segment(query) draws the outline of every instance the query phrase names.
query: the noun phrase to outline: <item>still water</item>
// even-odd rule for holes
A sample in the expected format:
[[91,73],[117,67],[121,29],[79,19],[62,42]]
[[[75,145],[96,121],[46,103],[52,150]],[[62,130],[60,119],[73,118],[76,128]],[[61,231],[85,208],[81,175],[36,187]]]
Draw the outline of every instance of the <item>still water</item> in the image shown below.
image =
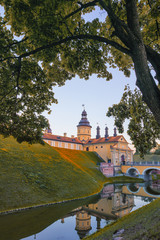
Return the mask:
[[100,194],[86,199],[85,200],[73,201],[63,204],[58,204],[51,206],[38,208],[25,211],[14,214],[9,214],[5,216],[0,216],[0,240],[16,240],[20,239],[27,240],[78,240],[97,231],[117,219],[149,203],[160,196],[160,184],[151,182],[153,183],[137,184],[112,184],[105,186]]

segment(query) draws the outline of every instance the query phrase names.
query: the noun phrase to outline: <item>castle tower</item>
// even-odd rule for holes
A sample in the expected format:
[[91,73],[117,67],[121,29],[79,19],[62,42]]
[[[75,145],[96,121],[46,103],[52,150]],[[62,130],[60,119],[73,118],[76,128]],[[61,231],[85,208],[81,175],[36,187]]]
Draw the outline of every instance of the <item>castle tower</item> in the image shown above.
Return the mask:
[[85,108],[82,113],[82,117],[78,125],[77,126],[77,136],[80,141],[86,141],[91,138],[91,130],[92,126],[91,128],[90,123],[87,118],[87,111],[86,113]]
[[108,127],[106,125],[105,132],[105,138],[108,138],[109,136],[108,131]]
[[96,139],[99,139],[101,137],[100,134],[100,127],[98,125],[97,127],[96,131],[97,129]]
[[84,238],[91,229],[92,229],[91,224],[91,217],[86,211],[82,210],[82,211],[76,214],[76,226],[75,230],[77,230],[78,236],[79,234],[80,239]]
[[114,132],[113,136],[116,137],[117,135],[117,130],[115,126],[114,131]]

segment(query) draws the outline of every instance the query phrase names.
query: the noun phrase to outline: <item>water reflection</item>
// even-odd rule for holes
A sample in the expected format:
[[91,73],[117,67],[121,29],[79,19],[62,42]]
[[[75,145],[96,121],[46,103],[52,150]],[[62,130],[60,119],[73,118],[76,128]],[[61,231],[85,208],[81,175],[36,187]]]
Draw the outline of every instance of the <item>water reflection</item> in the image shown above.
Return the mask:
[[160,197],[160,183],[153,182],[149,184],[117,184],[113,185],[113,184],[105,186],[100,194],[86,199],[85,200],[75,201],[63,204],[59,204],[51,206],[34,209],[14,214],[9,214],[4,216],[0,216],[0,239],[5,240],[13,239],[14,240],[21,239],[32,240],[37,238],[38,240],[65,239],[75,240],[81,239],[85,236],[94,232],[120,217],[125,215],[143,205],[148,203],[157,197]]
[[[105,187],[104,188],[101,194],[101,199],[96,203],[92,203],[78,208],[75,213],[76,215],[76,226],[75,230],[76,230],[80,238],[81,239],[88,235],[89,231],[92,229],[91,224],[91,217],[95,217],[96,219],[96,228],[98,231],[101,227],[101,221],[102,219],[109,220],[115,220],[119,217],[121,217],[129,213],[132,209],[134,205],[134,196],[132,195],[127,195],[122,193],[122,188],[117,188],[113,185],[109,185]],[[73,212],[71,212],[68,216],[73,214]],[[110,222],[106,221],[106,224]]]

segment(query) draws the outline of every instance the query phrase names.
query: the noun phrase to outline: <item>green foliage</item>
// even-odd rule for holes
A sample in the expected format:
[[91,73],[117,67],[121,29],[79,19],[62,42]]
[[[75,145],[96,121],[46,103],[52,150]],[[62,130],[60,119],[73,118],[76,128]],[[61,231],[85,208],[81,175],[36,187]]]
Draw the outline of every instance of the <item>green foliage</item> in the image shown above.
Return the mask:
[[[135,67],[138,83],[145,100],[155,116],[157,121],[160,122],[157,112],[160,111],[159,100],[160,93],[156,85],[152,84],[156,78],[160,83],[159,24],[160,16],[158,11],[159,1],[150,0],[130,1],[83,0],[78,2],[75,0],[42,0],[38,1],[32,0],[1,0],[0,4],[4,9],[4,17],[0,17],[0,45],[1,43],[0,55],[0,133],[6,136],[13,135],[18,141],[41,142],[42,129],[48,126],[48,122],[42,115],[44,110],[50,111],[49,105],[57,102],[53,93],[53,87],[57,85],[60,86],[64,85],[66,80],[71,79],[76,75],[87,80],[93,73],[108,80],[112,79],[112,75],[109,70],[109,67],[118,67],[128,78],[130,75],[130,70]],[[85,20],[89,13],[93,13],[101,12],[105,13],[106,17],[103,21],[96,16],[92,21]],[[150,90],[154,90],[154,102],[150,97]],[[143,65],[136,67],[140,57],[142,58]],[[156,76],[153,78],[149,69],[154,69]],[[151,108],[155,103],[158,108]],[[137,13],[137,17],[133,16]],[[138,127],[135,131],[139,131]]]
[[132,92],[128,86],[126,86],[124,93],[119,104],[115,104],[111,107],[108,110],[107,115],[108,117],[113,116],[115,119],[115,124],[121,134],[124,130],[123,125],[125,120],[129,118],[128,130],[127,132],[136,148],[136,150],[140,155],[140,157],[144,157],[144,154],[147,154],[150,149],[156,146],[156,139],[160,139],[160,128],[153,115],[145,103],[143,102],[141,92],[136,89]]
[[160,147],[153,153],[156,155],[160,155]]
[[160,156],[156,154],[147,154],[143,156],[145,157],[141,158],[139,154],[134,155],[136,154],[134,154],[133,159],[134,157],[134,161],[139,162],[140,161],[144,161],[142,160],[146,161],[150,161],[148,162],[155,161],[157,162],[160,161]]

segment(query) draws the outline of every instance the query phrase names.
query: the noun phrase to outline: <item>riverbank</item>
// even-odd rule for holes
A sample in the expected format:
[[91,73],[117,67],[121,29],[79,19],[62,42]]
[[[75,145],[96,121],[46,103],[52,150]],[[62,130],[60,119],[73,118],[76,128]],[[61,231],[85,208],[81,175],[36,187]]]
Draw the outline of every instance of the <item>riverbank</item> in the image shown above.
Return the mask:
[[[67,204],[71,202],[78,201],[84,201],[88,199],[89,198],[93,198],[100,194],[100,191],[97,191],[97,192],[88,196],[84,197],[79,197],[71,199],[64,200],[60,201],[53,202],[41,204],[31,205],[33,206],[20,207],[3,211],[0,211],[0,215],[5,215],[7,214],[19,212],[33,209],[52,206],[59,204]],[[145,181],[142,179],[130,177],[120,176],[121,177],[116,176],[118,177],[112,177],[106,178],[106,182],[102,185],[105,186],[109,184],[120,183],[141,183]],[[102,190],[103,186],[101,189]]]
[[107,226],[94,234],[93,234],[88,237],[84,238],[86,240],[143,240],[154,240],[152,239],[156,240],[160,239],[160,199],[156,199],[156,200],[149,204],[119,219],[115,222]]

